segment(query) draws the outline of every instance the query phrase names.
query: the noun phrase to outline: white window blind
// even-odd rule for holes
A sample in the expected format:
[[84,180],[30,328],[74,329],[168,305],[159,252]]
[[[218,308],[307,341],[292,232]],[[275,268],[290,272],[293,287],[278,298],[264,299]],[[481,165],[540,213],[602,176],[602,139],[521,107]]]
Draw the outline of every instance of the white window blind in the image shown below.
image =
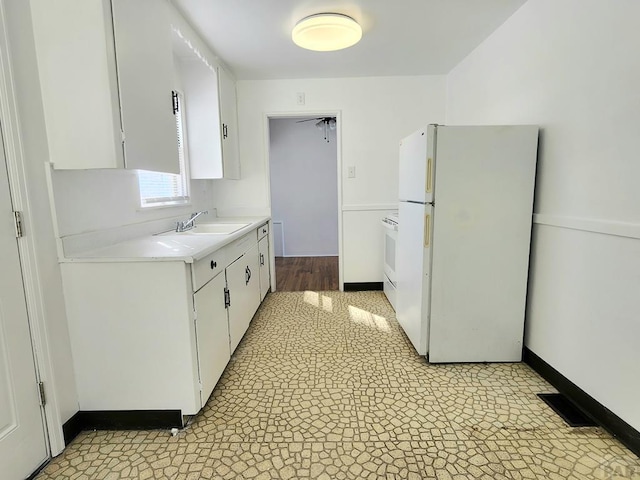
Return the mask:
[[138,176],[141,206],[144,207],[180,204],[186,203],[189,201],[186,142],[185,136],[186,132],[184,118],[184,107],[183,97],[180,92],[177,92],[176,105],[176,111],[175,115],[180,169],[180,174],[173,174],[139,170]]

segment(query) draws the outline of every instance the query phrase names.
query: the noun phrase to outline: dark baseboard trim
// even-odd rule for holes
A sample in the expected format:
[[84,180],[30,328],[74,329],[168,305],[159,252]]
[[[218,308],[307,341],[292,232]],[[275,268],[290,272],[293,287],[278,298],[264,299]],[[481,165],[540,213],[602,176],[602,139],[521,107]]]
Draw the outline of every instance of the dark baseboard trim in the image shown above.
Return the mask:
[[47,467],[51,460],[50,459],[46,461],[40,466],[30,475],[24,480],[33,480]]
[[567,397],[581,410],[589,417],[620,440],[623,444],[640,457],[640,432],[627,423],[576,385],[533,352],[525,347],[523,360],[558,390]]
[[127,430],[138,429],[142,430],[157,429],[182,428],[183,424],[182,419],[182,415],[180,410],[135,410],[133,411],[79,411],[68,421],[63,426],[65,444],[68,445],[81,431],[88,430]]
[[160,429],[165,428],[182,427],[182,416],[180,410],[140,410],[124,411],[82,411],[84,421],[85,429],[94,429],[98,430],[111,429],[121,430],[138,429]]
[[78,411],[68,420],[63,425],[63,434],[65,445],[69,445],[73,439],[75,439],[78,435],[83,429],[84,425],[83,426],[82,412]]
[[362,282],[360,283],[344,283],[344,291],[383,291],[383,282]]

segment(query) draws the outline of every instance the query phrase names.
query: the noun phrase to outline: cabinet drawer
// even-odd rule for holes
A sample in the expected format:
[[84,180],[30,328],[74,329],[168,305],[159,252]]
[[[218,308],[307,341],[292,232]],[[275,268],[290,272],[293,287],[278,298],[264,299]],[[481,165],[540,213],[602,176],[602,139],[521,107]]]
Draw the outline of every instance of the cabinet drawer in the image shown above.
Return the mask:
[[193,264],[193,270],[194,292],[198,290],[217,274],[225,269],[226,265],[226,247],[216,251]]
[[225,247],[227,253],[226,254],[227,263],[230,264],[245,253],[249,249],[257,243],[257,232],[258,231],[254,230],[249,233],[233,242]]
[[270,224],[266,223],[265,224],[257,228],[257,239],[259,240],[269,234],[269,225]]

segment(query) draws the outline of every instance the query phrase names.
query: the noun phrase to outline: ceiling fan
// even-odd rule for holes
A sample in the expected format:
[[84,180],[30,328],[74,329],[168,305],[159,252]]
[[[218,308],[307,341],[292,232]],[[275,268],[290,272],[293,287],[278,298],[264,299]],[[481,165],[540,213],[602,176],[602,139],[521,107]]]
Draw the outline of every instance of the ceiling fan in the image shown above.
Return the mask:
[[296,123],[301,123],[311,121],[318,121],[315,125],[318,129],[322,130],[324,134],[324,138],[327,143],[329,143],[329,130],[336,130],[336,117],[318,117],[316,118],[311,118],[297,121]]

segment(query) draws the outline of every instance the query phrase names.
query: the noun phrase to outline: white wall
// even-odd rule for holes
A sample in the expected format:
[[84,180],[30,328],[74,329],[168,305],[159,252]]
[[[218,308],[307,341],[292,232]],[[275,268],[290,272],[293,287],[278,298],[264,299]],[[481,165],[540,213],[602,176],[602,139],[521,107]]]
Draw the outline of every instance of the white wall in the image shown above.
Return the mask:
[[338,214],[337,157],[336,131],[328,131],[328,143],[324,138],[324,132],[315,127],[316,120],[299,123],[300,118],[293,119],[271,119],[269,123],[270,145],[270,172],[271,214],[274,221],[283,223],[285,256],[338,256]]
[[[28,203],[25,214],[33,228],[25,233],[33,238],[35,243],[42,304],[45,332],[49,342],[52,365],[52,378],[43,377],[50,398],[55,397],[61,423],[66,421],[79,409],[64,302],[50,207],[47,195],[47,185],[44,164],[48,159],[48,148],[38,74],[29,3],[22,0],[3,0],[13,76],[24,159],[23,167],[28,185]],[[61,435],[61,425],[49,424],[48,428]],[[54,445],[54,454],[58,453]]]
[[[383,278],[382,265],[382,234],[379,220],[385,212],[397,206],[398,160],[398,141],[425,123],[444,123],[445,76],[417,76],[412,77],[395,77],[242,81],[237,82],[241,167],[242,179],[238,181],[228,180],[215,181],[215,203],[221,213],[270,213],[267,173],[267,139],[266,114],[287,113],[298,115],[340,112],[342,118],[340,151],[342,158],[343,255],[345,282],[381,282]],[[305,92],[306,105],[296,105],[297,92]],[[347,179],[347,167],[356,166],[357,178]],[[351,254],[356,251],[370,261],[362,263]]]
[[212,181],[200,180],[191,180],[191,205],[162,208],[140,209],[140,204],[137,173],[132,170],[113,169],[115,170],[53,170],[52,179],[59,233],[60,237],[114,228],[182,215],[186,217],[193,211],[212,209]]
[[640,385],[637,373],[640,355],[637,342],[640,337],[640,198],[639,130],[640,126],[640,58],[638,54],[640,3],[634,0],[563,0],[530,0],[448,75],[447,124],[533,123],[541,126],[535,217],[526,337],[526,346],[630,424],[640,430]]

